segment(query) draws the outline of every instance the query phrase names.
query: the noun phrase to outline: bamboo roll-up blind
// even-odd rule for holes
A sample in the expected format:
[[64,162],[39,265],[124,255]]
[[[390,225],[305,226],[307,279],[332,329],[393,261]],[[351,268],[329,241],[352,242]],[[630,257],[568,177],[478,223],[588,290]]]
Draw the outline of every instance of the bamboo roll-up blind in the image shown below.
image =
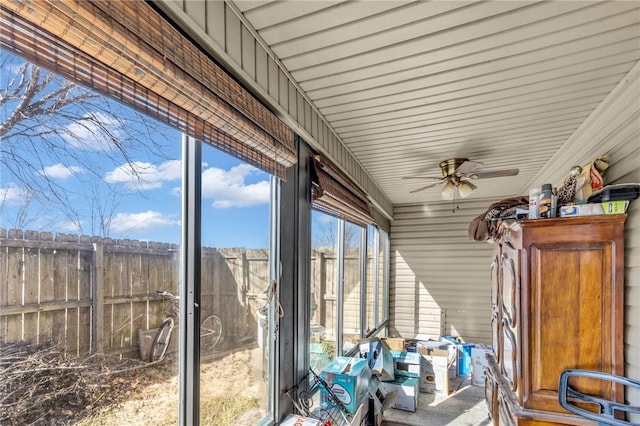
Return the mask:
[[315,155],[313,162],[313,170],[315,174],[311,189],[312,206],[315,209],[365,227],[375,221],[370,212],[370,207],[365,193],[358,188],[347,176],[321,156]]
[[172,125],[198,139],[205,141],[274,175],[284,178],[285,168],[295,163],[295,154],[292,131],[163,18],[144,1],[58,1],[32,0],[28,2],[12,2],[1,0],[0,30],[2,47],[10,49],[29,60],[62,75],[66,78],[107,94]]

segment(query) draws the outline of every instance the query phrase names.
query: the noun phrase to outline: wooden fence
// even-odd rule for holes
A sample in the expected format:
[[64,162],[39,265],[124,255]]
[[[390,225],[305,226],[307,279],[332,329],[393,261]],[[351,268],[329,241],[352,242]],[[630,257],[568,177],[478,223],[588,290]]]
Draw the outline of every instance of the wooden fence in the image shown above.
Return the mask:
[[[79,355],[97,351],[135,356],[139,346],[138,331],[157,328],[171,307],[171,302],[158,297],[154,291],[161,289],[177,294],[179,278],[179,246],[174,244],[26,231],[0,229],[0,342],[30,341],[36,343],[51,341],[63,347],[67,352]],[[202,248],[201,317],[214,314],[222,318],[226,348],[243,345],[257,338],[258,328],[257,309],[266,302],[269,266],[267,249],[248,250],[243,248]],[[317,306],[312,321],[321,325],[331,340],[335,322],[335,256],[332,250],[320,249],[312,252],[311,289]],[[345,258],[345,331],[350,329],[359,335],[360,290],[358,254],[348,254]],[[368,262],[367,275],[371,274],[372,262]]]
[[[172,244],[37,232],[0,229],[0,342],[29,341],[36,343],[47,341],[55,342],[68,352],[78,355],[96,351],[127,354],[138,351],[138,330],[148,330],[158,326],[171,306],[171,302],[158,297],[154,291],[161,288],[177,295],[179,275],[179,246]],[[263,295],[268,285],[268,250],[225,249],[203,248],[202,253],[202,316],[217,314],[223,321],[225,342],[240,345],[257,336],[256,310],[264,301]]]

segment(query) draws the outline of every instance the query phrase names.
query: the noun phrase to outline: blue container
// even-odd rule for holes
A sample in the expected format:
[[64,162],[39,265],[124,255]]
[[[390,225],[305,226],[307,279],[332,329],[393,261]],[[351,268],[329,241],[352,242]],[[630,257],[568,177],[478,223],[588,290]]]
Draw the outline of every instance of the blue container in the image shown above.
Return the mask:
[[458,344],[458,375],[470,375],[471,373],[472,360],[471,355],[471,349],[476,346],[473,344]]
[[457,357],[458,375],[471,375],[471,367],[472,363],[471,354],[471,350],[476,344],[469,344],[461,343],[459,338],[452,336],[443,336],[443,339],[452,343],[456,345],[457,351]]

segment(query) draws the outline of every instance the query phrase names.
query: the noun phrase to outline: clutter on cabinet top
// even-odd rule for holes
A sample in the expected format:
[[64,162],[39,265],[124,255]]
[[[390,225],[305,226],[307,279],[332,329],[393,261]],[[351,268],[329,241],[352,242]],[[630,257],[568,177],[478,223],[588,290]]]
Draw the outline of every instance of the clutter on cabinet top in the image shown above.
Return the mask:
[[572,167],[562,186],[558,190],[558,201],[560,205],[585,200],[595,191],[599,190],[604,186],[603,175],[609,166],[609,160],[607,156],[602,156],[597,158],[590,163],[583,166],[576,166]]
[[598,203],[576,204],[565,205],[560,207],[560,217],[589,216],[593,215],[614,214],[624,214],[629,204],[629,200],[621,200],[619,201],[613,201]]
[[613,201],[628,200],[632,200],[637,199],[640,194],[640,184],[616,184],[614,185],[608,185],[593,193],[589,196],[587,202],[590,203],[597,203]]
[[604,186],[604,173],[609,167],[609,160],[607,156],[600,156],[584,166],[573,166],[560,188],[555,188],[550,184],[545,184],[540,187],[531,189],[529,196],[523,196],[507,198],[492,204],[487,210],[472,220],[469,226],[468,235],[470,240],[485,242],[493,242],[499,238],[501,222],[507,220],[541,219],[561,217],[625,213],[630,201],[640,196],[640,184],[620,184]]
[[487,210],[473,219],[469,226],[468,235],[471,240],[483,242],[493,240],[498,238],[499,223],[495,220],[498,219],[509,217],[513,214],[526,209],[529,205],[529,198],[525,196],[507,198],[492,204]]

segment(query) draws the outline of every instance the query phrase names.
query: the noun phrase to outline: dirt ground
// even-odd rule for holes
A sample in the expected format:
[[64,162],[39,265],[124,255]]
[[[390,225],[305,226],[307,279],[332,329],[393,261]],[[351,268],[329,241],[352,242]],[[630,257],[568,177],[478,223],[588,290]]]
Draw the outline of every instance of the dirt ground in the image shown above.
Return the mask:
[[[260,349],[234,352],[212,361],[203,363],[200,372],[200,420],[202,425],[226,426],[232,423],[253,425],[266,414],[260,406],[266,401],[265,392],[265,385],[255,370],[255,359],[260,357]],[[85,418],[77,424],[82,426],[115,425],[178,425],[178,395],[179,385],[177,371],[177,364],[175,358],[150,368],[131,383],[131,389],[125,391],[121,402],[110,406],[97,409],[95,414]]]
[[[100,358],[101,365],[96,368],[96,359],[72,359],[50,348],[21,346],[16,349],[4,346],[4,355],[10,352],[11,360],[6,355],[0,364],[0,423],[10,425],[46,425],[119,426],[178,425],[179,385],[177,356],[170,356],[156,364],[132,360],[106,363]],[[262,377],[262,350],[258,348],[232,351],[215,354],[215,358],[201,362],[200,377],[200,424],[209,426],[254,425],[266,415],[267,386]]]

